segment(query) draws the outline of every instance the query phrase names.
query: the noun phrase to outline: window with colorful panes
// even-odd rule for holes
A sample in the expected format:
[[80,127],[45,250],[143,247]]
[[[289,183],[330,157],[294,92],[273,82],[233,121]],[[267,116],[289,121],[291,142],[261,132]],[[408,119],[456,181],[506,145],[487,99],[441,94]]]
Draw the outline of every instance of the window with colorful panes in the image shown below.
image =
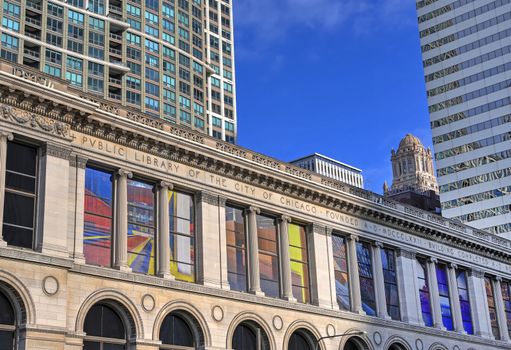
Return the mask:
[[400,313],[399,296],[397,279],[396,262],[395,250],[385,247],[381,249],[381,256],[382,262],[385,291],[387,310],[389,316],[394,320],[400,320],[401,318]]
[[491,329],[495,339],[500,339],[500,333],[499,326],[497,318],[497,314],[495,298],[495,293],[491,277],[485,275],[485,285],[487,300]]
[[259,259],[260,279],[261,290],[264,292],[266,296],[277,298],[280,296],[279,262],[277,231],[274,218],[263,215],[257,215],[257,224],[258,246],[259,250],[258,255]]
[[460,303],[461,313],[464,330],[469,334],[474,334],[473,324],[472,320],[471,309],[469,294],[468,286],[467,271],[462,269],[456,269],[456,275],[458,291],[458,295]]
[[351,310],[350,301],[349,279],[347,249],[347,242],[345,237],[333,233],[332,238],[332,245],[334,264],[335,286],[336,290],[337,302],[340,308],[347,311]]
[[308,264],[308,252],[306,232],[305,227],[297,224],[292,223],[288,225],[289,243],[289,251],[291,271],[291,277],[293,296],[298,302],[305,303],[309,303],[310,299],[309,265]]
[[420,258],[416,260],[417,277],[417,281],[419,289],[419,294],[422,317],[424,324],[429,327],[433,326],[433,322],[431,304],[429,282],[427,272],[427,264],[425,260]]
[[196,262],[195,249],[196,245],[195,232],[196,231],[194,197],[184,192],[172,190],[169,194],[170,237],[170,273],[178,280],[188,282],[195,282],[196,278],[195,268]]
[[242,291],[247,291],[247,270],[246,259],[247,255],[245,222],[243,210],[229,205],[226,205],[226,225],[227,247],[227,259],[228,279],[231,290]]
[[376,304],[373,272],[371,250],[370,244],[365,242],[357,242],[356,247],[359,272],[362,307],[366,314],[372,316],[376,316]]
[[438,286],[440,306],[441,310],[442,321],[445,328],[450,331],[454,330],[451,303],[449,291],[449,282],[447,268],[445,264],[440,263],[436,263],[435,267]]

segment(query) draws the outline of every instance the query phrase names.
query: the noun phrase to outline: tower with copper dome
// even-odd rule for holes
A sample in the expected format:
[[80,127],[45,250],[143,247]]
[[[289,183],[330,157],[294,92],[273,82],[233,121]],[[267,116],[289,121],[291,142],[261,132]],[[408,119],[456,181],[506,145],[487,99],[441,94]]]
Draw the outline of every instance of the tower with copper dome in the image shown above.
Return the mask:
[[440,205],[438,193],[438,185],[434,173],[432,152],[429,148],[425,148],[420,140],[415,136],[411,134],[407,134],[400,142],[397,151],[392,149],[391,154],[391,158],[393,174],[393,180],[390,188],[384,183],[384,196],[430,211],[439,212]]

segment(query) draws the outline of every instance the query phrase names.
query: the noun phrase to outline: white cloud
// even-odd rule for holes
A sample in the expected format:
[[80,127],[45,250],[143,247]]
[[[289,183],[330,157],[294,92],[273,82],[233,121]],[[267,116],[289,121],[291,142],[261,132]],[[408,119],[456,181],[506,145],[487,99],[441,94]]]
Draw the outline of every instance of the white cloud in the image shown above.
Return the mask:
[[378,30],[379,26],[397,26],[414,23],[416,17],[403,16],[404,11],[410,13],[410,9],[414,9],[415,2],[408,0],[237,0],[234,5],[236,18],[236,32],[239,39],[244,42],[250,42],[250,50],[253,54],[255,48],[263,50],[290,34],[291,30],[297,28],[309,28],[316,31],[334,31],[339,29],[350,30],[357,35]]

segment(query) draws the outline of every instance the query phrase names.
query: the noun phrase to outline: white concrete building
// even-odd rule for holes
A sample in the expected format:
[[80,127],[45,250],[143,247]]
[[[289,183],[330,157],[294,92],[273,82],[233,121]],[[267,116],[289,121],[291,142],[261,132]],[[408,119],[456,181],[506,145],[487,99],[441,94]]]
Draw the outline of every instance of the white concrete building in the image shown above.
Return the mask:
[[290,163],[304,169],[315,172],[326,177],[357,187],[362,188],[364,187],[362,170],[318,153],[313,154],[290,162]]
[[423,61],[439,188],[443,215],[502,236],[511,237],[511,96],[511,0],[419,0],[417,4],[417,10]]
[[0,61],[0,348],[11,350],[121,350],[199,349],[216,350],[486,350],[511,349],[510,333],[511,267],[511,241],[387,199],[379,195],[187,129],[142,116],[135,119],[123,109],[76,94],[62,81]]

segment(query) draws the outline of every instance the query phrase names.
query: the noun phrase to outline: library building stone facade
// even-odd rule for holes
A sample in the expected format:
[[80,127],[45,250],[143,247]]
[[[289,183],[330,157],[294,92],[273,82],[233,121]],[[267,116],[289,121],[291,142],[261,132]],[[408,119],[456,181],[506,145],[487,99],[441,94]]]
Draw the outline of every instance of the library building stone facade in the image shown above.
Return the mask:
[[466,350],[511,349],[511,241],[455,222],[228,143],[68,89],[66,82],[16,65],[0,63],[0,349],[33,350],[155,350],[159,349],[314,350]]

